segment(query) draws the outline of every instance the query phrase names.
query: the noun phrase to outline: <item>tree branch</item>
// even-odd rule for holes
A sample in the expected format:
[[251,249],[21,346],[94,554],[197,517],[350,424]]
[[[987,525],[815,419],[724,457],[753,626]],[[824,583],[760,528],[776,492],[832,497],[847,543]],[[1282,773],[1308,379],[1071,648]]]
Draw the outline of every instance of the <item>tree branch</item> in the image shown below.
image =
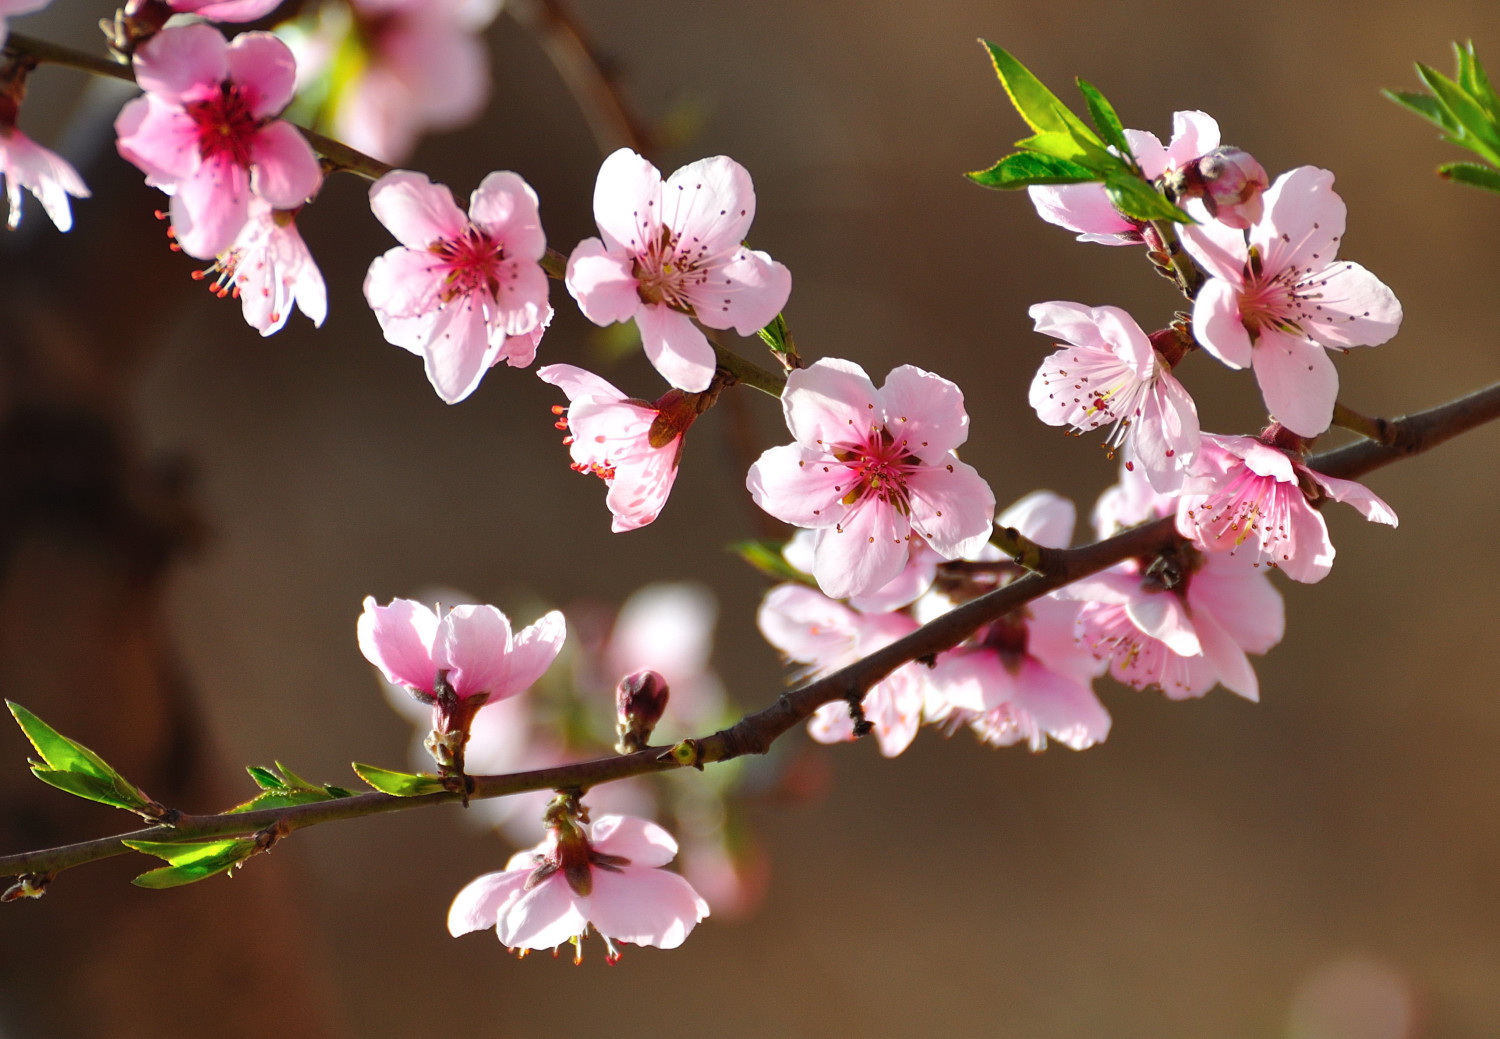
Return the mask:
[[[1155,555],[1179,539],[1173,517],[1166,517],[1081,548],[1047,550],[1040,561],[1044,568],[962,605],[863,659],[783,694],[775,703],[708,737],[686,740],[672,748],[654,747],[640,752],[507,775],[475,777],[471,798],[487,798],[543,789],[585,790],[605,782],[684,767],[696,767],[768,751],[773,743],[825,703],[857,697],[902,665],[950,649],[984,626],[1041,595],[1131,558]],[[459,792],[443,792],[404,799],[374,792],[314,804],[231,814],[181,816],[175,826],[158,826],[70,845],[0,857],[0,876],[44,875],[128,852],[121,840],[177,842],[250,835],[273,827],[286,833],[317,824],[461,801]],[[1457,435],[1500,418],[1500,382],[1440,406],[1390,421],[1393,443],[1362,442],[1311,457],[1306,462],[1315,472],[1349,479],[1432,448]]]

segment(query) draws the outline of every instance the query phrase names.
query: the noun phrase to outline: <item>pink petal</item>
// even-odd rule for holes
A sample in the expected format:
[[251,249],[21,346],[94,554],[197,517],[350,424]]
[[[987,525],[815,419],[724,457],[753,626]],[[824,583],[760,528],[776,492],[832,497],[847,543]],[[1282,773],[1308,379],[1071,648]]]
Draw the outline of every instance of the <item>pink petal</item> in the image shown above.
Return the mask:
[[1289,511],[1290,534],[1280,544],[1274,562],[1290,579],[1303,583],[1315,583],[1323,579],[1330,571],[1336,552],[1329,536],[1323,515],[1304,501]]
[[1304,165],[1281,175],[1262,195],[1264,215],[1249,231],[1250,244],[1260,249],[1264,275],[1270,278],[1289,268],[1322,269],[1334,260],[1346,224],[1346,206],[1332,188],[1334,177],[1330,171]]
[[1228,689],[1253,702],[1258,702],[1259,697],[1257,677],[1245,654],[1230,636],[1211,615],[1194,614],[1194,623],[1205,656],[1217,672],[1219,682]]
[[1311,325],[1307,330],[1314,339],[1329,347],[1343,347],[1379,345],[1391,339],[1399,329],[1403,315],[1401,304],[1386,285],[1360,265],[1340,260],[1309,281],[1317,287],[1314,305],[1302,304],[1301,315]]
[[1100,336],[1120,361],[1129,368],[1136,378],[1143,381],[1152,378],[1158,370],[1159,362],[1149,339],[1141,328],[1129,314],[1117,307],[1103,306],[1093,309],[1092,314]]
[[537,369],[536,373],[539,378],[562,389],[570,401],[593,398],[604,401],[616,402],[627,399],[625,394],[602,378],[578,367],[564,364],[555,364]]
[[654,166],[629,148],[621,148],[605,159],[597,176],[593,200],[595,221],[607,246],[613,246],[612,251],[640,252],[654,238],[662,219],[657,209],[661,205],[662,189],[660,173]]
[[601,326],[633,319],[643,307],[631,257],[621,252],[609,252],[599,238],[591,238],[579,243],[568,260],[565,285],[587,318],[594,323]]
[[866,499],[851,506],[837,525],[820,529],[813,574],[824,594],[834,598],[842,598],[878,589],[896,577],[905,566],[910,525],[891,505],[872,499]]
[[[494,343],[498,337],[520,336],[531,332],[541,326],[544,313],[548,308],[547,300],[549,287],[548,277],[537,263],[525,260],[507,260],[502,270],[497,293],[487,318],[490,340]],[[516,358],[510,360],[512,367],[525,367],[535,355],[534,341],[524,359]]]
[[789,373],[786,387],[782,395],[782,406],[787,426],[799,444],[845,445],[863,444],[869,432],[879,426],[882,420],[881,399],[865,371],[856,363],[836,358],[822,358],[807,368],[797,369]]
[[658,869],[625,867],[620,873],[596,868],[593,873],[593,891],[589,899],[589,916],[601,935],[630,944],[671,949],[680,946],[694,926],[709,915],[709,906],[680,875]]
[[1094,309],[1074,302],[1054,301],[1035,304],[1029,308],[1028,313],[1033,320],[1035,331],[1072,345],[1084,347],[1108,347],[1099,331],[1095,317]]
[[432,663],[436,668],[449,670],[448,682],[460,699],[479,693],[492,693],[491,699],[502,699],[509,695],[505,687],[509,668],[508,657],[511,650],[511,629],[507,617],[493,605],[460,605],[449,610],[440,621],[432,647]]
[[979,552],[990,536],[995,507],[994,495],[989,486],[973,467],[951,456],[952,460],[945,465],[923,467],[908,475],[907,486],[911,496],[911,525],[923,535],[934,550],[946,559],[970,557]]
[[1045,221],[1077,233],[1078,240],[1107,245],[1133,245],[1140,241],[1138,226],[1116,210],[1110,202],[1102,184],[1080,184],[1028,187],[1028,194],[1039,216]]
[[1015,691],[1012,702],[1032,716],[1040,727],[1052,738],[1074,750],[1082,750],[1105,740],[1111,727],[1111,718],[1088,684],[1069,679],[1045,667],[1028,656],[1015,683]]
[[1161,641],[1174,652],[1183,656],[1194,656],[1203,652],[1194,627],[1182,603],[1175,595],[1168,593],[1142,593],[1126,605],[1126,614],[1135,626],[1146,634]]
[[1004,510],[995,520],[996,526],[1014,528],[1025,537],[1045,547],[1066,548],[1070,545],[1076,520],[1076,508],[1072,501],[1051,491],[1039,490],[1027,495]]
[[252,187],[256,194],[279,209],[294,209],[317,191],[322,178],[319,162],[310,145],[300,132],[289,123],[278,120],[268,124],[255,135],[250,144]]
[[539,260],[546,252],[545,235],[539,218],[537,197],[533,189],[518,175],[509,171],[489,173],[472,194],[469,209],[469,219],[505,245],[506,256],[532,261]]
[[680,234],[683,243],[679,248],[696,254],[705,250],[709,256],[725,254],[737,249],[747,232],[755,213],[755,196],[750,176],[743,166],[726,156],[716,156],[694,162],[675,171],[661,188],[662,223]]
[[1193,334],[1197,341],[1210,353],[1231,368],[1242,369],[1251,365],[1254,356],[1252,340],[1242,321],[1239,303],[1239,291],[1235,283],[1213,277],[1201,287],[1193,305]]
[[892,370],[878,393],[887,431],[897,440],[903,443],[907,452],[932,465],[944,465],[948,453],[964,443],[968,435],[969,420],[965,410],[963,392],[951,381],[911,365],[903,365]]
[[[499,915],[497,922],[497,932],[502,943],[511,948],[543,949],[556,947],[585,932],[588,922],[583,905],[567,883],[564,875],[560,870],[509,903]],[[595,878],[603,871],[595,871]]]
[[187,255],[200,259],[210,259],[227,250],[247,220],[250,194],[247,172],[224,155],[201,164],[191,176],[179,182],[170,204],[172,224],[178,243]]
[[672,860],[678,852],[678,844],[668,831],[653,822],[634,817],[619,815],[600,816],[590,827],[589,836],[595,849],[601,853],[627,858],[630,865],[637,867],[662,867]]
[[746,485],[754,501],[760,508],[784,522],[803,527],[827,527],[840,521],[843,507],[839,503],[848,475],[847,469],[832,460],[822,451],[793,444],[769,448],[748,471]]
[[147,184],[158,187],[169,187],[192,174],[200,164],[196,126],[184,111],[149,95],[126,102],[116,120],[117,148],[122,157],[139,167],[147,176]]
[[1277,330],[1263,329],[1255,344],[1254,371],[1268,410],[1283,426],[1304,437],[1317,436],[1328,429],[1331,423],[1339,385],[1336,369],[1322,346]]
[[613,516],[611,531],[617,533],[637,529],[654,521],[660,514],[671,492],[678,470],[680,437],[665,450],[646,452],[643,457],[630,464],[618,463],[606,497],[606,504]]
[[496,926],[497,917],[507,902],[521,893],[530,869],[488,873],[473,880],[457,894],[450,908],[447,923],[450,934],[456,936]]
[[424,368],[431,384],[440,397],[448,404],[459,403],[473,393],[499,352],[499,346],[490,341],[483,309],[475,303],[473,297],[451,300],[439,310],[423,348]]
[[1237,291],[1243,287],[1245,269],[1249,254],[1244,233],[1215,221],[1203,224],[1180,226],[1179,233],[1181,244],[1193,259],[1213,278],[1225,280],[1234,285]]
[[1181,486],[1184,473],[1196,455],[1200,439],[1200,429],[1195,404],[1185,389],[1170,373],[1162,372],[1143,402],[1139,416],[1134,421],[1128,437],[1128,457],[1139,464],[1152,488],[1162,494],[1175,493]]
[[1283,599],[1263,570],[1250,567],[1245,561],[1226,554],[1207,555],[1203,568],[1193,575],[1189,583],[1187,597],[1195,622],[1205,614],[1211,614],[1215,622],[1246,652],[1263,654],[1282,640],[1285,629],[1285,609]]
[[712,380],[716,367],[715,353],[702,332],[695,326],[690,318],[661,304],[649,304],[640,307],[635,316],[641,335],[643,349],[648,359],[660,374],[673,386],[689,392],[700,392],[707,389]]
[[791,290],[791,276],[789,270],[766,253],[740,248],[728,263],[718,269],[712,282],[701,286],[690,285],[687,293],[698,319],[711,328],[733,328],[741,335],[750,335],[769,324],[785,306]]
[[380,670],[390,682],[432,694],[437,668],[432,660],[431,649],[440,623],[434,613],[422,604],[406,599],[395,599],[387,606],[378,606],[374,597],[366,597],[357,627],[359,647],[366,659]]
[[1132,129],[1125,129],[1124,134],[1132,155],[1146,177],[1153,180],[1162,175],[1169,165],[1169,158],[1166,149],[1154,133]]
[[757,627],[769,643],[792,660],[824,669],[840,666],[851,658],[856,642],[853,614],[847,607],[804,585],[789,583],[777,586],[768,592],[757,612]]
[[222,23],[235,23],[259,20],[272,12],[283,0],[204,0],[171,0],[171,6],[178,12],[194,13],[203,18]]
[[854,739],[853,722],[847,705],[841,701],[822,705],[808,721],[808,733],[815,741],[826,744],[852,741]]
[[1219,147],[1221,142],[1220,128],[1215,119],[1205,113],[1195,110],[1173,112],[1173,134],[1166,151],[1167,156],[1173,166],[1180,168]]
[[861,702],[867,720],[872,723],[881,755],[888,758],[899,756],[913,741],[921,724],[924,701],[923,683],[908,664],[874,686]]
[[296,78],[296,63],[291,49],[272,33],[255,31],[239,34],[229,45],[226,56],[229,79],[238,86],[253,115],[258,119],[276,116],[291,102],[294,93]]
[[366,300],[378,316],[402,318],[429,314],[442,306],[439,295],[445,284],[445,275],[438,258],[426,251],[396,246],[374,260],[369,269],[363,287]]
[[[13,187],[19,183],[34,195],[59,231],[67,232],[72,227],[72,215],[68,196],[89,197],[90,192],[73,167],[58,155],[32,141],[19,131],[12,129],[8,135],[0,130],[0,166]],[[20,218],[19,202],[13,201],[8,216],[8,224],[13,230]]]
[[381,177],[370,189],[370,204],[375,217],[407,248],[423,250],[439,239],[452,239],[460,237],[468,226],[467,218],[454,202],[447,186],[432,184],[424,174],[401,170],[396,170]]
[[1398,518],[1393,509],[1365,486],[1355,481],[1336,478],[1313,472],[1313,479],[1322,486],[1331,499],[1351,505],[1367,520],[1397,527]]
[[219,90],[221,84],[228,76],[227,42],[219,31],[207,24],[165,28],[135,51],[133,63],[137,83],[143,90],[166,101],[180,103],[200,100]]
[[529,689],[547,670],[558,656],[566,637],[565,615],[555,610],[544,615],[532,624],[516,633],[506,663],[506,672],[503,682],[494,689],[492,700],[515,696]]

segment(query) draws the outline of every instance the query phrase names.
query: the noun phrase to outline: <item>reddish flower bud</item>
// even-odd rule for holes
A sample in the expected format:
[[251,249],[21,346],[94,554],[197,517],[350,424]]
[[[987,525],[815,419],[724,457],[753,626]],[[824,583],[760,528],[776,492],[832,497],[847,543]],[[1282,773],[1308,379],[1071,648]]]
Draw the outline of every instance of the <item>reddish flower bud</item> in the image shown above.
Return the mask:
[[1199,159],[1187,178],[1188,194],[1199,195],[1211,215],[1230,227],[1245,229],[1260,219],[1263,210],[1261,196],[1270,184],[1265,170],[1253,156],[1236,147],[1222,147],[1213,150]]
[[646,749],[655,726],[664,713],[669,697],[669,686],[661,674],[644,668],[621,679],[616,692],[618,742],[615,747],[619,753],[624,754]]

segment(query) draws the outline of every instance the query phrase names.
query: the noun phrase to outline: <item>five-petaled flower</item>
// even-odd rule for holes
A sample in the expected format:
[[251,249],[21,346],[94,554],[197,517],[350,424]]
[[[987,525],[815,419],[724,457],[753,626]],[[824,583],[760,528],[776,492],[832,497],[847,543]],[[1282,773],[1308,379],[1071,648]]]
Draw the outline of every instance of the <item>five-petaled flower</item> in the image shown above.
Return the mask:
[[538,262],[546,249],[535,192],[515,172],[491,172],[472,194],[467,217],[457,206],[448,187],[431,183],[424,174],[398,170],[385,175],[371,187],[370,202],[374,214],[401,243],[372,262],[363,289],[388,341],[423,357],[428,379],[444,402],[459,403],[475,390],[486,371],[502,359],[514,367],[526,367],[533,361],[539,339],[551,318],[547,279]]
[[910,536],[919,533],[938,554],[948,560],[976,553],[989,538],[995,502],[989,486],[972,467],[959,460],[954,450],[968,438],[968,419],[959,388],[947,380],[910,365],[895,368],[878,391],[860,366],[840,359],[821,359],[810,367],[791,371],[782,398],[784,417],[796,443],[768,449],[751,468],[746,483],[757,505],[780,520],[819,531],[813,573],[825,595],[840,599],[880,588],[899,574],[908,561]]
[[611,963],[619,957],[614,942],[671,949],[680,946],[695,925],[710,914],[708,905],[682,876],[660,869],[677,855],[677,842],[659,825],[629,816],[605,815],[590,825],[577,819],[566,806],[555,801],[547,813],[548,835],[539,847],[513,855],[505,871],[482,875],[460,890],[450,909],[447,926],[454,936],[493,927],[503,945],[516,950],[553,949],[571,940],[575,946],[575,962],[582,959],[581,941],[592,927],[602,936]]
[[1204,348],[1232,368],[1253,367],[1267,408],[1284,427],[1305,437],[1317,436],[1329,428],[1338,391],[1338,375],[1326,350],[1384,343],[1397,333],[1402,317],[1401,306],[1390,289],[1359,264],[1334,260],[1345,228],[1346,206],[1332,189],[1333,173],[1307,165],[1281,175],[1264,195],[1264,216],[1244,233],[1217,223],[1182,228],[1182,245],[1210,276],[1196,295],[1193,312],[1194,335]]
[[251,194],[280,209],[295,209],[317,190],[322,178],[318,160],[303,135],[291,124],[275,118],[292,98],[295,69],[290,49],[270,33],[248,32],[229,42],[212,26],[196,24],[165,29],[140,47],[133,57],[136,78],[146,95],[127,102],[116,121],[119,153],[146,173],[147,182],[171,195],[171,219],[177,240],[188,255],[207,260],[228,249],[248,219]]
[[567,264],[566,285],[586,316],[599,326],[635,319],[647,358],[673,386],[694,393],[708,388],[716,367],[714,350],[693,320],[715,329],[732,328],[749,336],[772,321],[788,300],[792,277],[785,266],[742,244],[755,213],[755,196],[748,171],[724,155],[700,160],[677,170],[664,183],[657,169],[631,149],[620,149],[606,159],[596,181],[593,206],[601,238],[589,238],[576,247]]
[[320,328],[327,314],[326,284],[295,224],[295,212],[275,209],[261,199],[251,199],[249,218],[230,248],[216,258],[212,266],[193,275],[200,280],[211,279],[210,287],[218,296],[232,295],[239,300],[247,323],[267,337],[282,328],[295,305]]

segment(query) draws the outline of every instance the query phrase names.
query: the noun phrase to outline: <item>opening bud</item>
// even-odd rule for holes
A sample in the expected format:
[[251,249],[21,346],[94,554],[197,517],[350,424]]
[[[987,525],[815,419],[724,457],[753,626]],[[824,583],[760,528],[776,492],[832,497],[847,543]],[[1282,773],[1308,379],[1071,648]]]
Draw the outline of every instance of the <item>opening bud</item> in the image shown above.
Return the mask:
[[1243,230],[1260,219],[1263,209],[1261,195],[1269,187],[1269,179],[1263,167],[1253,156],[1239,148],[1228,146],[1214,149],[1178,171],[1171,186],[1179,199],[1199,197],[1211,216],[1228,226]]
[[643,750],[648,746],[652,732],[664,713],[669,697],[669,687],[664,677],[653,670],[643,669],[621,679],[617,687],[616,695],[618,740],[615,749],[622,754]]

